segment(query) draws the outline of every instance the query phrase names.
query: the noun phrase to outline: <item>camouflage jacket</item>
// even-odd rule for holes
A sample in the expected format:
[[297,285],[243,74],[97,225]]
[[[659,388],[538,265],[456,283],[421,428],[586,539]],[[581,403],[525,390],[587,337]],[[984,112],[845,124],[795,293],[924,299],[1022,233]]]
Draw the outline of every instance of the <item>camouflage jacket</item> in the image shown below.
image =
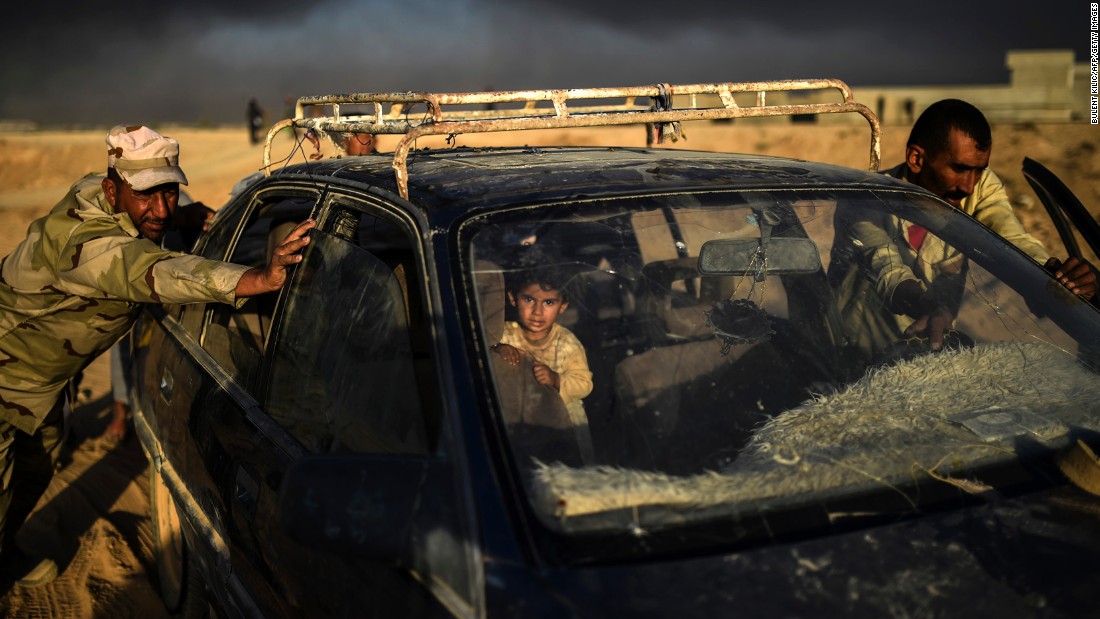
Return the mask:
[[0,419],[32,434],[55,403],[66,383],[129,330],[145,302],[179,303],[212,301],[237,304],[234,288],[247,268],[164,250],[152,241],[142,238],[127,213],[115,214],[101,191],[102,176],[90,175],[78,181],[48,215],[31,223],[26,239],[0,263]]

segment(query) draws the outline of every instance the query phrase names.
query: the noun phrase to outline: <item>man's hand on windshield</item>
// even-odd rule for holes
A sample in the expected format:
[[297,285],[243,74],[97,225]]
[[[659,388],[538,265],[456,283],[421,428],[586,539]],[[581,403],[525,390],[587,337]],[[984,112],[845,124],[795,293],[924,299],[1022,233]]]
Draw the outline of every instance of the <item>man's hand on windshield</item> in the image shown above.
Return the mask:
[[955,318],[951,312],[942,306],[936,306],[931,312],[920,317],[903,332],[906,337],[925,336],[929,338],[931,351],[940,351],[943,346],[944,332],[951,328]]
[[916,320],[904,332],[905,337],[923,336],[928,337],[932,351],[940,351],[943,345],[944,331],[951,329],[955,315],[932,297],[917,280],[907,280],[900,283],[894,290],[892,303],[894,312],[907,315]]
[[1095,268],[1089,262],[1074,256],[1070,256],[1064,262],[1054,257],[1050,258],[1045,265],[1046,269],[1052,273],[1057,280],[1075,294],[1092,301],[1096,295],[1098,287]]

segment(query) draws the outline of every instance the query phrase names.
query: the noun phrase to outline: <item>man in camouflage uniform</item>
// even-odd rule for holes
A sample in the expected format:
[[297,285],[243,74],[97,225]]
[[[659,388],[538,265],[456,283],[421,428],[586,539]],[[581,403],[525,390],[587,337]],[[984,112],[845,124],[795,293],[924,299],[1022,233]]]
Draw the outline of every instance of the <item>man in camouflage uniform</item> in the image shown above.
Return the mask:
[[58,572],[53,560],[28,557],[14,544],[16,532],[50,482],[60,448],[66,384],[130,329],[144,303],[221,302],[240,305],[247,297],[277,290],[285,283],[286,267],[301,260],[297,252],[310,240],[304,235],[314,222],[307,221],[294,228],[264,268],[249,268],[164,250],[157,244],[173,220],[181,184],[187,182],[178,162],[178,143],[146,127],[115,126],[107,135],[108,168],[106,177],[92,174],[78,181],[48,215],[30,224],[27,237],[0,265],[0,569],[24,587],[51,582]]

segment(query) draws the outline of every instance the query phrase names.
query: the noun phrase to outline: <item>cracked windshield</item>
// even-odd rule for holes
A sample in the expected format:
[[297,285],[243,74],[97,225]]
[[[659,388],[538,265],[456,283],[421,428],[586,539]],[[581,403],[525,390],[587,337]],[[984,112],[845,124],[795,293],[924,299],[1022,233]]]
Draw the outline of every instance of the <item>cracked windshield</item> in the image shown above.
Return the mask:
[[976,494],[997,490],[992,470],[1026,460],[1031,452],[1066,445],[1074,428],[1100,429],[1096,312],[1052,281],[1030,257],[999,240],[975,221],[915,192],[849,191],[748,191],[654,196],[519,209],[466,223],[468,263],[480,310],[483,366],[495,390],[494,412],[533,511],[545,526],[564,532],[657,532],[714,520],[824,505],[829,518],[918,509],[937,495],[926,486]]

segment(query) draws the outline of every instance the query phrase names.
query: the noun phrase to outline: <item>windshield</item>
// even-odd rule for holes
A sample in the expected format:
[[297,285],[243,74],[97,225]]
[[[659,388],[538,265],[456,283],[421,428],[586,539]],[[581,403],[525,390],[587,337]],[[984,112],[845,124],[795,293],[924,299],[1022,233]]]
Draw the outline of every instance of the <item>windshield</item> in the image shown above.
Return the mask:
[[[628,198],[514,210],[469,221],[466,247],[480,314],[483,362],[495,391],[494,407],[531,506],[544,525],[562,533],[632,531],[641,535],[749,514],[776,514],[788,509],[842,505],[851,513],[873,510],[860,497],[890,496],[914,510],[927,499],[917,488],[927,482],[974,494],[998,483],[981,475],[990,465],[1021,460],[1027,447],[1061,447],[1081,428],[1100,428],[1099,313],[1052,281],[1036,262],[964,215],[922,195],[896,191],[727,191]],[[934,309],[950,315],[939,352],[920,333],[920,313]],[[906,305],[902,292],[916,284],[918,304]]]

